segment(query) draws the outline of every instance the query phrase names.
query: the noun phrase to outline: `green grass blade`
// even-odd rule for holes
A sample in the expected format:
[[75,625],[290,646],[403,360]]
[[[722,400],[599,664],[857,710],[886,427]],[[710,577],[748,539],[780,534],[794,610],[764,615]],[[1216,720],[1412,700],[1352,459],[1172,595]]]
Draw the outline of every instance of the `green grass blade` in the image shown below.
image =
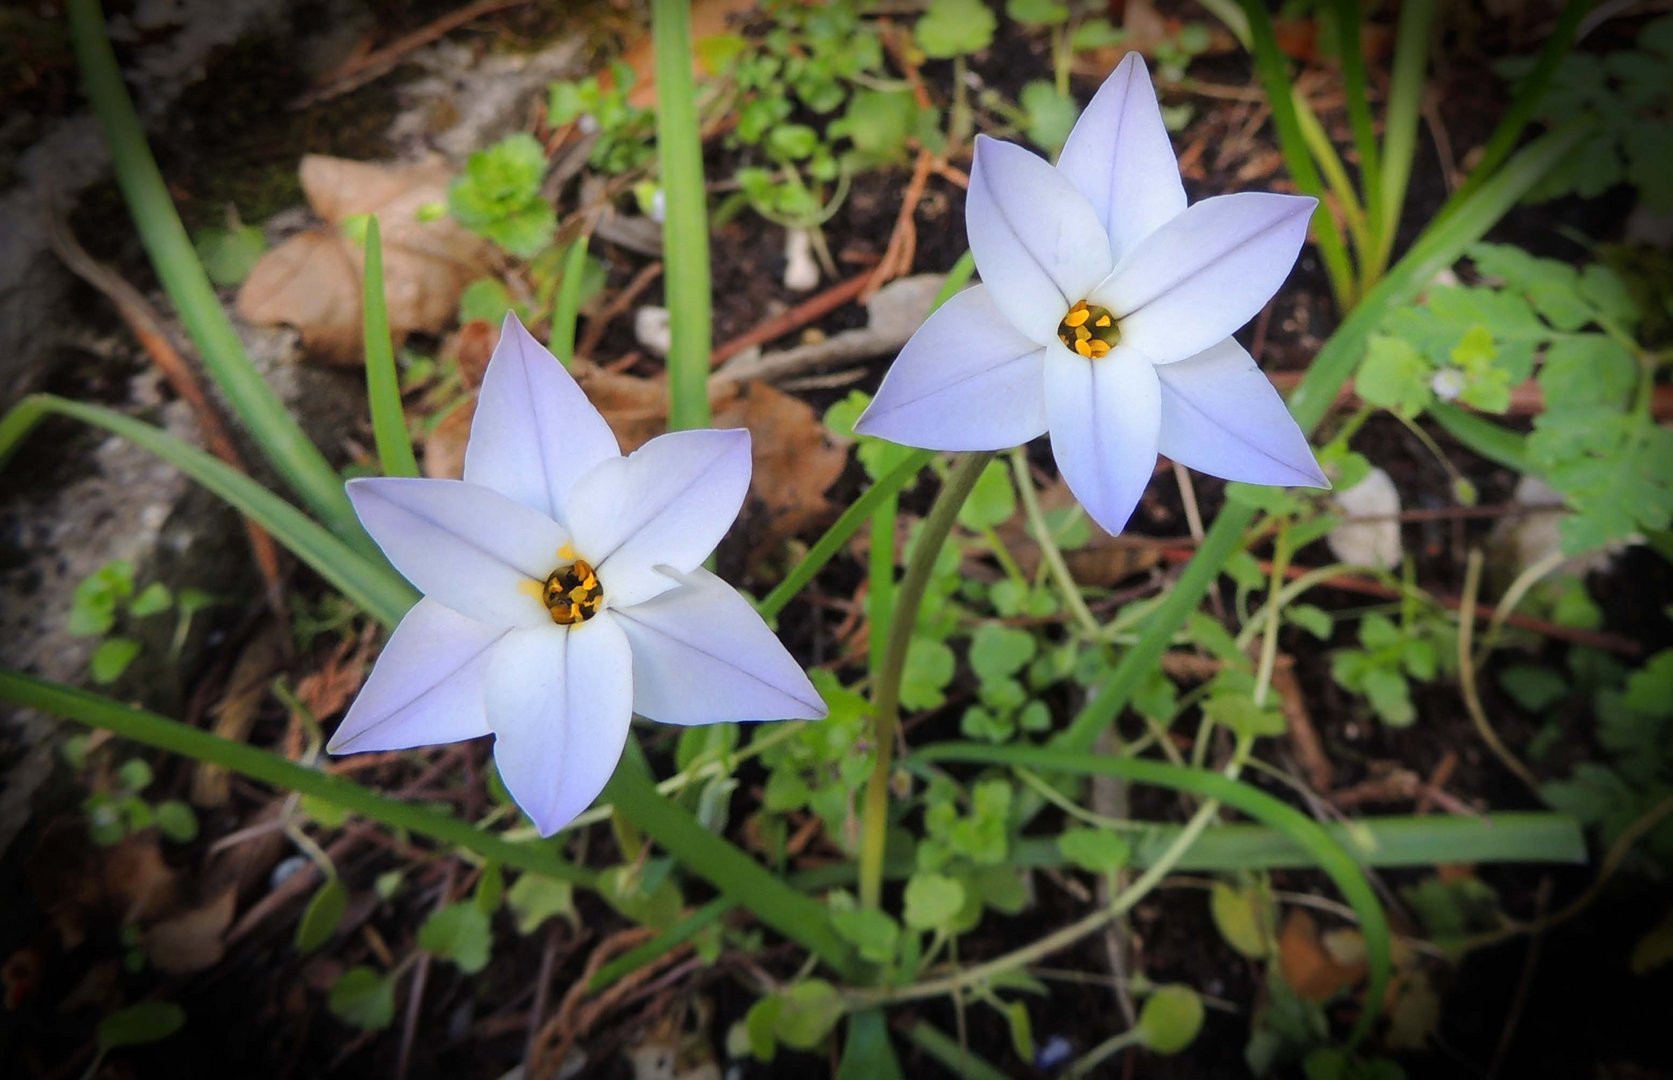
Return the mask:
[[297,764],[272,752],[229,740],[168,718],[71,687],[0,668],[0,700],[64,717],[148,746],[220,766],[245,777],[322,800],[395,829],[405,830],[468,850],[505,865],[590,887],[594,879],[592,873],[558,858],[551,843],[514,843],[429,806],[404,802],[384,796],[351,781]]
[[68,6],[72,38],[86,91],[110,149],[116,177],[141,238],[159,278],[211,376],[273,466],[307,506],[339,536],[369,552],[373,547],[354,515],[337,474],[253,366],[203,269],[173,204],[120,75],[97,0],[70,0]]
[[[1583,133],[1575,129],[1551,133],[1528,145],[1494,177],[1480,186],[1443,225],[1431,227],[1349,315],[1321,350],[1287,403],[1304,432],[1316,428],[1361,360],[1370,335],[1392,309],[1409,301],[1502,217],[1543,176],[1582,141]],[[1119,715],[1218,575],[1225,560],[1238,548],[1255,512],[1246,506],[1227,504],[1164,600],[1147,616],[1141,636],[1056,743],[1083,753],[1090,751],[1100,733]]]
[[779,613],[869,519],[879,505],[896,494],[935,458],[934,451],[915,451],[912,455],[875,483],[850,505],[783,580],[756,606],[763,616],[770,619]]
[[1007,1080],[1006,1074],[996,1068],[954,1039],[948,1036],[928,1020],[920,1020],[904,1031],[904,1036],[941,1064],[951,1075],[968,1080]]
[[1333,0],[1331,10],[1349,117],[1359,161],[1362,188],[1365,193],[1365,207],[1373,223],[1381,220],[1383,197],[1383,181],[1380,164],[1380,151],[1371,110],[1361,34],[1363,22],[1359,0]]
[[365,269],[363,285],[363,319],[364,351],[369,403],[375,441],[383,472],[389,476],[413,477],[420,476],[402,403],[387,312],[380,229],[377,216],[368,217],[365,241]]
[[1554,78],[1560,64],[1573,47],[1580,22],[1593,6],[1593,0],[1569,0],[1540,52],[1533,68],[1518,87],[1508,108],[1485,144],[1476,167],[1430,223],[1430,230],[1437,228],[1484,184],[1515,149],[1526,127]]
[[[1248,20],[1256,69],[1268,96],[1280,150],[1297,188],[1303,193],[1324,200],[1326,191],[1307,145],[1292,97],[1288,62],[1278,46],[1270,15],[1261,0],[1240,0]],[[1357,289],[1353,265],[1347,251],[1345,240],[1327,209],[1322,223],[1316,214],[1313,231],[1339,308],[1345,311],[1355,304]]]
[[1403,209],[1414,158],[1435,8],[1434,0],[1406,0],[1400,6],[1388,103],[1386,107],[1381,186],[1383,190],[1382,218],[1377,227],[1381,243],[1375,255],[1377,268],[1383,266],[1392,250]]
[[671,429],[704,428],[711,422],[708,395],[711,343],[711,288],[706,199],[695,92],[689,0],[652,0],[652,30],[657,96],[656,134],[665,205],[664,244],[664,282],[672,338],[667,360],[669,383],[669,424]]
[[583,231],[571,244],[565,255],[563,270],[555,305],[551,332],[548,343],[550,350],[566,368],[571,366],[576,344],[576,336],[582,284],[585,273],[590,236]]
[[628,975],[646,966],[690,940],[707,927],[717,924],[725,915],[738,905],[730,898],[724,896],[715,898],[687,915],[678,923],[657,933],[653,938],[626,952],[600,967],[588,983],[588,994],[598,994]]
[[925,748],[914,755],[918,760],[1026,767],[1045,772],[1109,776],[1137,783],[1165,787],[1222,802],[1282,833],[1331,878],[1358,916],[1367,949],[1369,977],[1365,1008],[1354,1025],[1354,1040],[1362,1038],[1375,1022],[1392,969],[1392,935],[1382,905],[1358,861],[1316,823],[1292,807],[1249,785],[1214,772],[1141,759],[1091,755],[1036,747],[946,743]]
[[1519,472],[1527,472],[1526,436],[1511,430],[1481,415],[1444,403],[1436,403],[1430,407],[1429,414],[1440,427],[1477,454]]
[[358,552],[282,498],[219,459],[152,426],[108,409],[40,394],[20,403],[0,424],[0,463],[14,446],[6,441],[27,431],[24,425],[48,413],[63,415],[117,434],[174,466],[253,521],[357,605],[387,625],[393,625],[417,599],[417,594],[387,563],[375,562]]
[[628,822],[654,840],[680,864],[706,880],[725,896],[749,909],[757,918],[829,965],[833,970],[852,980],[861,970],[852,948],[834,932],[826,907],[792,888],[735,845],[704,828],[695,817],[660,794],[637,762],[625,759],[600,797]]

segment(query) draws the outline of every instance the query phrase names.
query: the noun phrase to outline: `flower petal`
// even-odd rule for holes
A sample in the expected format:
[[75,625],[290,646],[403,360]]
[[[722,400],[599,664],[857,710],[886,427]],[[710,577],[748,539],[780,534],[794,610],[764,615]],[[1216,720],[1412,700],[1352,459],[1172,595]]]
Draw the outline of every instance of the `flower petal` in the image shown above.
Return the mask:
[[994,450],[1019,445],[1039,436],[1046,428],[1043,388],[1044,350],[1015,330],[997,309],[986,286],[978,285],[953,296],[914,333],[888,371],[876,397],[855,425],[855,431],[907,445],[939,450]]
[[410,478],[368,478],[349,481],[347,490],[358,516],[395,567],[424,594],[470,618],[495,627],[536,626],[551,622],[536,588],[559,563],[559,551],[570,537],[558,523],[488,488],[459,481]]
[[1159,366],[1161,422],[1159,450],[1164,455],[1190,468],[1229,480],[1279,486],[1329,487],[1304,434],[1250,354],[1233,340],[1228,339],[1202,353],[1177,363]]
[[488,734],[485,707],[485,679],[490,648],[507,632],[473,621],[430,599],[422,599],[402,619],[387,642],[372,671],[326,748],[333,753],[395,750],[468,739]]
[[1091,296],[1118,316],[1123,343],[1136,347],[1157,363],[1177,362],[1217,344],[1259,312],[1288,276],[1304,239],[1316,199],[1263,193],[1244,193],[1209,198],[1190,207],[1142,240]]
[[1064,175],[1038,157],[1014,145],[978,135],[966,206],[968,240],[978,269],[999,311],[1021,333],[1041,346],[1055,343],[1057,328],[1072,303],[1083,298],[1113,267],[1106,235],[1091,205]]
[[1046,398],[1053,454],[1065,482],[1097,523],[1114,535],[1125,527],[1155,469],[1160,411],[1156,368],[1141,354],[1127,346],[1119,346],[1108,355],[1092,362],[1061,348],[1048,351],[1046,361]]
[[613,617],[605,612],[573,628],[553,625],[510,632],[492,651],[487,674],[487,717],[495,736],[495,760],[506,789],[545,837],[564,827],[592,803],[612,775],[624,747],[632,715],[632,656],[625,636]]
[[670,572],[679,586],[642,604],[613,611],[633,650],[634,711],[659,722],[686,725],[731,721],[824,718],[828,709],[804,673],[755,610],[728,583],[701,568],[687,575]]
[[749,484],[751,470],[750,435],[746,429],[671,432],[651,440],[628,457],[603,462],[577,484],[570,495],[575,510],[576,548],[597,568],[607,604],[617,606],[636,604],[672,587],[673,582],[653,568],[663,563],[683,572],[695,569],[711,552],[737,516]]
[[557,521],[568,523],[564,513],[568,492],[577,479],[600,461],[620,456],[619,446],[610,428],[563,366],[529,334],[514,314],[508,313],[482,382],[465,458],[464,480],[490,488]]
[[1129,53],[1101,87],[1075,125],[1061,153],[1057,167],[1090,202],[1109,235],[1113,259],[1118,263],[1140,240],[1186,209],[1187,202],[1174,153],[1145,63],[1139,53]]

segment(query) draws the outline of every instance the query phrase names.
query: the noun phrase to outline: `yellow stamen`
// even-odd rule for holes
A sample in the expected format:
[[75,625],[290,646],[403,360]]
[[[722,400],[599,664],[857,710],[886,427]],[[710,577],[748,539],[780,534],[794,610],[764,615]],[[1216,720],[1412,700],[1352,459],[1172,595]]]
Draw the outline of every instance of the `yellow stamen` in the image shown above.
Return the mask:
[[1085,299],[1076,302],[1064,316],[1058,329],[1059,340],[1083,358],[1097,359],[1107,355],[1120,340],[1119,322],[1109,310],[1097,305],[1089,305]]
[[[592,566],[583,560],[576,559],[572,564],[555,569],[547,578],[541,588],[541,599],[556,625],[573,625],[590,619],[603,608],[603,592],[601,584]],[[563,548],[572,552],[572,548],[567,544]]]

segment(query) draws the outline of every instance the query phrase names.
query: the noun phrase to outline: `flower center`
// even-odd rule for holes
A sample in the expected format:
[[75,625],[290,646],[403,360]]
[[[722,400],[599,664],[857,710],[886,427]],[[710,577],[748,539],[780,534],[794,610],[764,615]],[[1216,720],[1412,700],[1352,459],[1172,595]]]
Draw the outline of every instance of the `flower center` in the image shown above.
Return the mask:
[[1105,307],[1088,304],[1084,299],[1074,303],[1058,327],[1058,336],[1064,345],[1082,357],[1096,359],[1107,355],[1120,340],[1119,322]]
[[547,608],[554,623],[561,625],[573,625],[587,620],[598,614],[603,605],[603,590],[594,568],[583,560],[577,559],[573,564],[555,569],[546,579],[541,594],[541,600]]

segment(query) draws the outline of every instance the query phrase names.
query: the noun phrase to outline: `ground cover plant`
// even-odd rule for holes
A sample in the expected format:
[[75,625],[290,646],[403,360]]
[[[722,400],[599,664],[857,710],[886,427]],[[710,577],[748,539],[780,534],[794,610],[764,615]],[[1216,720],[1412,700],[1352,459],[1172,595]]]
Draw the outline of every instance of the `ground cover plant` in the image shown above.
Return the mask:
[[[112,159],[136,279],[155,285],[195,363],[183,362],[140,291],[102,289],[199,421],[201,446],[124,402],[53,384],[0,416],[7,476],[92,430],[136,445],[237,511],[251,568],[230,589],[102,558],[61,616],[88,650],[80,686],[0,667],[0,701],[49,715],[63,799],[37,808],[9,852],[1,1049],[26,1075],[767,1076],[1249,1076],[1658,1075],[1673,1064],[1653,1022],[1673,979],[1665,884],[1673,854],[1673,440],[1666,425],[1673,322],[1661,163],[1673,136],[1664,66],[1673,17],[1571,1],[1510,20],[1433,4],[971,0],[484,5],[375,28],[362,57],[296,99],[306,112],[450,34],[483,32],[482,63],[560,36],[585,59],[525,93],[528,110],[446,162],[291,157],[318,225],[271,235],[236,206],[203,213],[155,160],[98,2],[67,0],[58,68],[79,79]],[[365,422],[311,437],[253,361],[241,329],[288,323],[314,360],[357,368]]]

